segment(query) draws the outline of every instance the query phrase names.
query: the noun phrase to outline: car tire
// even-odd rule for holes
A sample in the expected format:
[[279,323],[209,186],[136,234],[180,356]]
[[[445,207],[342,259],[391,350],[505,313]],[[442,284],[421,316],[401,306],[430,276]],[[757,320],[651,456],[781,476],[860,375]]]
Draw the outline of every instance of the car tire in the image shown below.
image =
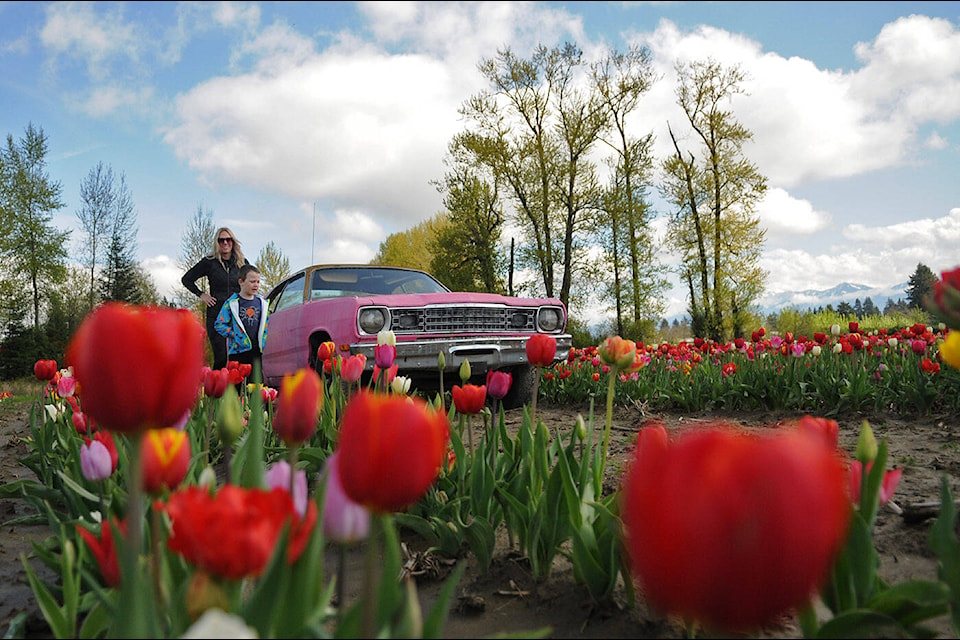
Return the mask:
[[532,401],[534,382],[539,371],[527,363],[513,367],[509,371],[512,375],[512,381],[511,386],[508,392],[501,401],[502,407],[506,410],[519,408]]

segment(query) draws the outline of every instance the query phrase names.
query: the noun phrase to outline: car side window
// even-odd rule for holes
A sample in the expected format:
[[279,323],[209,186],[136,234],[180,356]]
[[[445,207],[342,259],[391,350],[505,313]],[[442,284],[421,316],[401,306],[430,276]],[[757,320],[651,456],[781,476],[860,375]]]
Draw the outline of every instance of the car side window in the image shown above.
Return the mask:
[[305,275],[301,275],[286,284],[284,288],[274,300],[271,306],[270,313],[279,311],[303,303],[303,291],[305,279]]

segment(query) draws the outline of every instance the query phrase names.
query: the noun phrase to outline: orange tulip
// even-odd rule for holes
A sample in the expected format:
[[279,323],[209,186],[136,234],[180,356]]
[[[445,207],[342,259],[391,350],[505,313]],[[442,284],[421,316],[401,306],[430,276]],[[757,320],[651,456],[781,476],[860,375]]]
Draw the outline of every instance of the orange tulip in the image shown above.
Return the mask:
[[805,606],[823,584],[846,538],[851,512],[845,466],[836,449],[825,445],[822,435],[797,428],[762,437],[718,425],[685,433],[672,444],[656,427],[650,438],[642,429],[634,463],[628,471],[621,496],[625,539],[630,564],[652,604],[661,611],[701,622],[709,631],[727,633],[753,632],[788,610]]
[[375,393],[362,388],[350,400],[343,413],[338,444],[340,481],[345,492],[353,501],[379,512],[391,512],[403,509],[418,500],[435,480],[445,459],[450,426],[444,413],[435,410],[419,398]]
[[320,412],[323,406],[323,384],[317,372],[313,369],[303,368],[292,374],[284,375],[277,400],[273,425],[274,430],[287,445],[299,444],[309,439],[316,431]]
[[145,492],[156,495],[164,489],[173,490],[181,483],[187,473],[191,457],[190,441],[186,432],[171,428],[149,430],[141,440],[141,453],[143,464],[143,487]]
[[82,388],[84,411],[103,427],[115,431],[129,433],[175,425],[195,404],[200,391],[203,357],[204,329],[190,311],[163,307],[135,306],[109,301],[97,308],[84,319],[68,346],[67,357]]
[[619,336],[612,336],[605,339],[599,347],[598,351],[601,361],[605,364],[617,370],[625,370],[633,365],[637,355],[636,344],[631,340],[624,339]]

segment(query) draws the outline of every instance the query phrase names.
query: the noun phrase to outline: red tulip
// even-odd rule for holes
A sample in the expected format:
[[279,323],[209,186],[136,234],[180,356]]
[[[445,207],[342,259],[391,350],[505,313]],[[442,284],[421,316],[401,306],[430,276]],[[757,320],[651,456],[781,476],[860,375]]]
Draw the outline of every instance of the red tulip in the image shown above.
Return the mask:
[[503,371],[491,370],[487,371],[486,381],[487,393],[492,397],[498,399],[503,399],[509,391],[512,384],[512,373]]
[[34,369],[35,377],[41,381],[48,381],[54,378],[58,370],[56,360],[43,359],[35,361]]
[[[879,491],[879,505],[885,504],[891,499],[898,485],[902,475],[903,469],[895,469],[885,471]],[[858,460],[853,460],[850,465],[849,472],[849,482],[852,501],[856,504],[860,504],[863,473],[863,464]],[[873,463],[868,461],[866,468],[867,474],[871,471]]]
[[92,429],[92,421],[90,421],[87,415],[80,411],[72,412],[71,419],[74,427],[78,434],[85,435]]
[[449,430],[449,424],[445,414],[435,410],[419,398],[389,394],[378,394],[362,388],[350,400],[343,413],[338,443],[340,480],[345,492],[353,501],[380,512],[391,512],[403,509],[418,500],[435,480],[445,459]]
[[158,503],[155,508],[165,510],[170,517],[172,532],[167,546],[192,564],[209,573],[229,580],[238,580],[247,576],[260,576],[273,554],[284,527],[291,522],[286,560],[292,565],[299,558],[308,543],[318,517],[316,501],[308,501],[306,516],[298,517],[291,494],[283,489],[242,488],[228,483],[213,495],[207,488],[196,486],[185,487],[172,495],[166,504]]
[[[104,522],[101,526],[99,537],[89,531],[80,525],[76,525],[76,530],[84,540],[96,560],[105,584],[110,587],[119,587],[121,577],[116,546],[114,542],[112,526]],[[114,517],[112,521],[122,536],[126,535],[126,523],[119,521]]]
[[317,357],[318,361],[325,362],[330,360],[336,353],[336,347],[334,342],[330,341],[327,341],[320,344],[317,351]]
[[481,386],[470,384],[465,384],[461,387],[456,385],[452,387],[452,396],[457,412],[463,414],[476,414],[482,411],[486,400],[486,386]]
[[539,367],[549,367],[553,365],[557,347],[556,339],[552,336],[545,334],[533,334],[527,341],[525,347],[528,361],[532,366]]
[[287,445],[300,444],[309,439],[316,431],[320,412],[323,406],[323,384],[315,369],[302,368],[293,374],[284,375],[277,400],[273,428],[279,436]]
[[78,328],[67,349],[67,357],[82,388],[84,410],[106,429],[128,433],[174,425],[195,405],[200,389],[200,375],[203,358],[204,329],[190,311],[163,307],[134,306],[109,301],[91,312]]
[[819,436],[829,448],[837,449],[839,441],[839,425],[836,420],[820,417],[806,415],[799,419],[797,426],[801,430],[808,431],[810,434]]
[[643,584],[649,600],[658,610],[698,621],[714,632],[735,633],[754,631],[789,609],[805,606],[822,585],[844,543],[851,514],[845,466],[835,449],[824,445],[823,438],[795,429],[762,438],[719,425],[685,434],[670,444],[661,429],[649,435],[643,429],[634,461],[626,476],[621,498],[625,540],[631,567]]
[[158,494],[164,489],[171,490],[177,487],[187,474],[191,457],[190,441],[187,433],[171,428],[149,430],[141,440],[141,453],[143,464],[143,485],[145,493]]
[[340,374],[342,379],[346,382],[350,384],[357,382],[361,377],[366,364],[366,357],[362,354],[355,354],[343,360],[340,366]]
[[203,369],[203,384],[204,394],[210,398],[218,398],[222,397],[230,381],[228,372],[225,368],[216,370],[205,367]]

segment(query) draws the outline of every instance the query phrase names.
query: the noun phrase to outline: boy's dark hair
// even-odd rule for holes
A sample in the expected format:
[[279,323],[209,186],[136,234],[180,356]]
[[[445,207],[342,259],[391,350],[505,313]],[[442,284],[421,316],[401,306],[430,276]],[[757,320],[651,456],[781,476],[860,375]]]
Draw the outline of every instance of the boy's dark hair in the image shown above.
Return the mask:
[[239,273],[239,280],[245,280],[247,275],[251,272],[254,272],[260,274],[259,270],[255,265],[245,264],[240,268]]

